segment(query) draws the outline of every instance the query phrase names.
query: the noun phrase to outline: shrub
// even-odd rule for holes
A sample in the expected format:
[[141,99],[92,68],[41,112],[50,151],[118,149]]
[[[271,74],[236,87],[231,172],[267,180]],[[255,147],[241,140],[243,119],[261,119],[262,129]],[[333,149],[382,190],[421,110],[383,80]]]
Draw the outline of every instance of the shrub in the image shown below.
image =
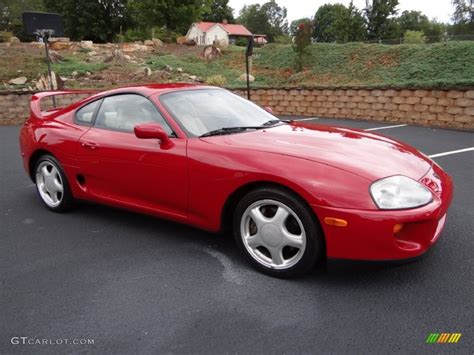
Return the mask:
[[11,32],[5,31],[0,31],[0,43],[9,42],[13,35]]
[[153,27],[151,33],[154,37],[159,39],[165,43],[176,43],[177,38],[182,36],[181,35],[181,34],[175,32],[164,27]]
[[226,85],[227,84],[227,80],[224,76],[220,75],[213,75],[208,77],[207,76],[206,83],[209,85],[218,86],[222,87]]
[[147,31],[146,30],[138,29],[128,29],[123,36],[123,41],[126,42],[130,42],[141,41],[152,38],[151,37],[151,33],[147,33]]
[[404,41],[402,41],[406,44],[421,44],[425,43],[426,39],[425,34],[421,31],[413,31],[407,30],[404,35]]
[[243,37],[238,37],[235,42],[235,44],[236,46],[245,47],[247,46],[247,42],[248,42],[247,38]]
[[307,47],[311,45],[312,28],[310,19],[300,23],[297,28],[294,42],[293,47],[295,54],[295,66],[297,71],[302,71],[305,64],[309,55],[309,48]]
[[275,38],[275,43],[280,44],[292,44],[293,42],[292,37],[287,35],[282,35]]

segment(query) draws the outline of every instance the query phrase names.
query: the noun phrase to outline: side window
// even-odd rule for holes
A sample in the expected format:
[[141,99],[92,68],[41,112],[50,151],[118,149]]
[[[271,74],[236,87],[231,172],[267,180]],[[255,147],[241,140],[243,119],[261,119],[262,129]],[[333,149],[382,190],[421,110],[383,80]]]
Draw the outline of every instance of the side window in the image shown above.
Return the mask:
[[154,105],[146,98],[142,96],[134,94],[119,94],[121,95],[110,96],[105,98],[100,108],[95,121],[95,126],[99,128],[132,132],[135,125],[143,123],[155,122],[161,124],[164,129],[170,136],[173,132]]
[[77,111],[76,110],[75,118],[76,122],[80,124],[91,125],[94,113],[98,105],[101,100],[97,100],[93,102],[89,104],[88,104]]

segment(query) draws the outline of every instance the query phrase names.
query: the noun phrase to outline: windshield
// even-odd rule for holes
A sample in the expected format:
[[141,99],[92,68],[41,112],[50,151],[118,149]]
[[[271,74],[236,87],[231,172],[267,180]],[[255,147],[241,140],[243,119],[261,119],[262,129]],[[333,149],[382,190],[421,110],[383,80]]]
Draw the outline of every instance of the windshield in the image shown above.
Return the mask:
[[198,137],[206,133],[224,128],[239,127],[261,126],[270,121],[278,120],[277,118],[258,106],[228,91],[221,89],[200,89],[196,90],[177,91],[159,96],[161,101],[168,111],[189,136]]

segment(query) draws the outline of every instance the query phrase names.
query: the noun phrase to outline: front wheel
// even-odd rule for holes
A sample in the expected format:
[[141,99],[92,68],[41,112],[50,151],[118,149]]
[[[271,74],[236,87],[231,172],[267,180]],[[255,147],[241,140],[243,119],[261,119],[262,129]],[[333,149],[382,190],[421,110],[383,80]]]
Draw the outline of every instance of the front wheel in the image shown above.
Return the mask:
[[62,212],[70,209],[74,204],[74,200],[71,193],[67,179],[58,161],[52,155],[44,155],[39,158],[36,164],[35,173],[35,180],[38,193],[44,204],[51,210],[57,212]]
[[262,188],[248,193],[238,204],[235,210],[233,228],[237,243],[252,265],[261,271],[272,276],[287,278],[303,274],[312,269],[322,256],[323,248],[323,239],[320,227],[311,211],[301,199],[286,191],[274,188]]

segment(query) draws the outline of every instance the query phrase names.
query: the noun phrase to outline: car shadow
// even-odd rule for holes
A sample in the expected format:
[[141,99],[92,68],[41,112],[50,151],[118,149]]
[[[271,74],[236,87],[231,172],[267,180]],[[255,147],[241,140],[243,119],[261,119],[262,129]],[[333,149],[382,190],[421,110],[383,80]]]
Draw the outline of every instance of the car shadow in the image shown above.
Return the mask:
[[[129,237],[146,239],[153,243],[164,241],[174,243],[178,249],[184,244],[191,244],[197,249],[203,250],[208,249],[216,250],[226,255],[237,268],[244,268],[253,273],[260,274],[248,265],[237,249],[231,233],[214,233],[208,232],[182,224],[164,219],[112,207],[88,203],[83,203],[73,212],[90,221],[95,220],[102,225],[106,221],[113,221],[135,232]],[[425,263],[423,258],[411,261],[391,262],[374,262],[343,260],[326,260],[322,262],[309,274],[301,277],[286,281],[332,285],[359,286],[361,282],[369,286],[373,281],[377,287],[386,282],[392,283],[400,278],[407,280],[418,277],[425,272],[431,262]]]

